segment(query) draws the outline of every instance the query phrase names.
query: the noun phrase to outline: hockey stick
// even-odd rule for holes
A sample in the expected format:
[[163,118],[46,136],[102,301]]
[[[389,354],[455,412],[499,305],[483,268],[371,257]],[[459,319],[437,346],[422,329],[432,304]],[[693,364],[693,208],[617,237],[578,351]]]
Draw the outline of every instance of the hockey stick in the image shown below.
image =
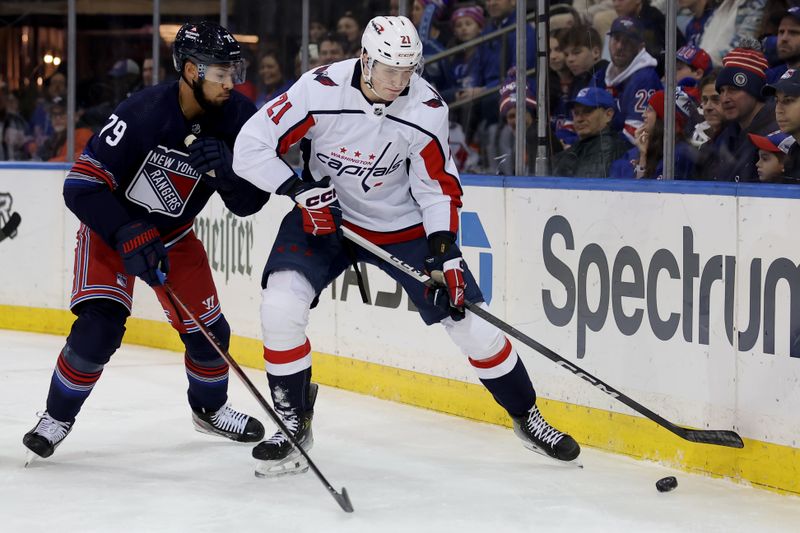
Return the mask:
[[352,513],[354,509],[350,501],[346,488],[342,487],[341,493],[337,492],[320,471],[306,452],[245,373],[216,337],[183,303],[167,282],[161,287],[156,287],[157,292],[163,290],[163,293],[172,306],[182,311],[198,328],[203,335],[234,371],[263,409],[298,451],[305,457],[310,467],[331,495],[345,512]]
[[19,225],[21,221],[21,216],[16,212],[10,216],[8,221],[4,227],[0,228],[0,243],[7,238],[13,238]]
[[[728,430],[702,430],[686,428],[672,423],[564,358],[493,315],[476,304],[466,301],[464,306],[472,312],[498,328],[594,386],[639,413],[685,440],[697,443],[711,444],[736,448],[743,448],[744,444],[741,438],[736,432]],[[434,271],[434,279],[347,228],[343,226],[342,230],[345,237],[381,259],[428,286],[444,282],[438,280]]]

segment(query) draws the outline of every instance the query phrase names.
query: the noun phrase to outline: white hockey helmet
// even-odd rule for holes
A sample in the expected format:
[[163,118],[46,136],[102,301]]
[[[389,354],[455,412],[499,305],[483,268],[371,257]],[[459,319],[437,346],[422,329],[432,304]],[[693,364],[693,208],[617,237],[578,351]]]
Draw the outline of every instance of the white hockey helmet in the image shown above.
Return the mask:
[[362,36],[362,52],[367,53],[367,79],[369,79],[372,66],[375,60],[387,66],[403,68],[414,67],[418,73],[422,70],[423,46],[416,29],[409,19],[404,16],[377,16],[370,20],[365,29]]

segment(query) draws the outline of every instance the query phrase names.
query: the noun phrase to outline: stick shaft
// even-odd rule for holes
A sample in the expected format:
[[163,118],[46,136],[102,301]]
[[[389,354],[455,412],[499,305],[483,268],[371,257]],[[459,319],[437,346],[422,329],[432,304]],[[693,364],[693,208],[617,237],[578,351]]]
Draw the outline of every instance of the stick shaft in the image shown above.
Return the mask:
[[188,308],[175,293],[170,284],[166,283],[162,286],[154,288],[157,292],[163,291],[163,294],[174,308],[187,316],[195,325],[217,352],[228,364],[267,414],[292,444],[305,458],[313,472],[343,509],[347,512],[352,512],[352,507],[343,488],[343,494],[338,493],[323,475],[314,462],[285,425],[282,420],[268,403],[258,389],[244,372],[240,366],[223,346],[213,333]]
[[[541,344],[474,303],[466,301],[465,306],[472,312],[501,330],[554,362],[649,419],[682,438],[694,442],[742,448],[744,444],[739,435],[730,430],[697,430],[681,427],[669,421],[598,378],[587,372],[550,349]],[[426,285],[430,285],[435,283],[431,277],[361,236],[346,227],[342,227],[343,235],[366,250]]]

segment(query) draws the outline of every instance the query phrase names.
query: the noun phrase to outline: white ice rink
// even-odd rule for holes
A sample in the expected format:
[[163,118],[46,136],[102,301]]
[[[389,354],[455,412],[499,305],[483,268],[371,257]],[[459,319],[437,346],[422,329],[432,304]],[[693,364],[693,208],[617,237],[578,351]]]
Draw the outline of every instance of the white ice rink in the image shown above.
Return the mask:
[[[607,531],[622,532],[800,532],[800,498],[783,496],[725,481],[675,471],[661,466],[584,448],[582,469],[556,464],[524,449],[508,429],[474,422],[326,387],[320,389],[314,421],[315,446],[310,455],[335,487],[347,486],[356,513],[344,514],[313,474],[267,480],[254,478],[249,445],[232,443],[195,432],[190,422],[182,357],[170,352],[125,346],[115,355],[78,418],[73,431],[50,459],[37,461],[25,470],[21,436],[35,424],[35,412],[43,409],[53,364],[64,339],[54,336],[0,331],[0,429],[0,532],[199,532],[203,531],[280,533],[285,532],[569,532]],[[265,421],[266,417],[233,374],[229,391],[233,405]],[[676,474],[680,485],[672,493],[658,493],[653,486],[657,478]],[[263,373],[253,370],[249,376],[265,389]]]

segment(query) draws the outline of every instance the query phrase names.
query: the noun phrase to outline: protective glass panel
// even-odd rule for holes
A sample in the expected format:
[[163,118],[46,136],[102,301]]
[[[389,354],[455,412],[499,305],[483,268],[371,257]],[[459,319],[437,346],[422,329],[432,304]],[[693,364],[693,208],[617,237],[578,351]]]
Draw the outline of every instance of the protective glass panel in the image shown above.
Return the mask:
[[0,161],[64,161],[66,154],[66,112],[67,78],[66,59],[67,31],[66,2],[42,2],[4,1],[0,10],[0,98],[0,155]]

